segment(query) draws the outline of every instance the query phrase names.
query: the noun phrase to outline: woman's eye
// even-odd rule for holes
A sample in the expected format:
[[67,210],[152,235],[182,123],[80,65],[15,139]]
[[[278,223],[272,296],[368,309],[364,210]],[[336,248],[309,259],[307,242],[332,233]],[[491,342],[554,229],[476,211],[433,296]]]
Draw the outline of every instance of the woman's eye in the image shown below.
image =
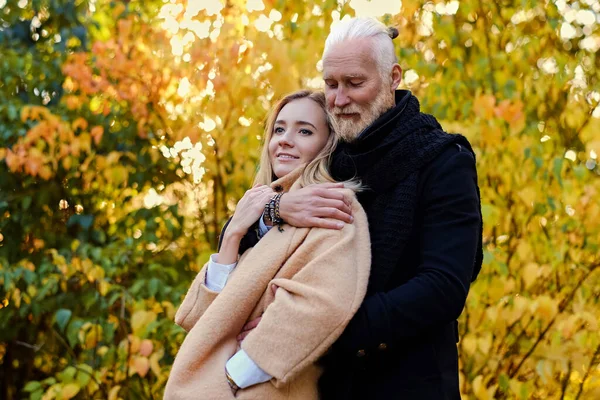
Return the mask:
[[311,135],[313,132],[307,129],[301,129],[300,132],[301,134],[306,135]]
[[285,132],[285,130],[281,127],[278,127],[274,128],[274,133],[279,134],[281,134]]

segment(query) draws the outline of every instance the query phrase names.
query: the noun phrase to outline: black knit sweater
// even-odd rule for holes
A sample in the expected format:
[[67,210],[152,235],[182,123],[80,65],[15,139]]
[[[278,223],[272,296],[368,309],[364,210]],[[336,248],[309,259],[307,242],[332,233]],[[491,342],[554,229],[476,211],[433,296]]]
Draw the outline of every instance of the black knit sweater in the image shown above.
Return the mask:
[[[389,110],[364,131],[359,136],[353,143],[340,143],[332,160],[331,170],[336,181],[357,178],[366,186],[366,190],[359,194],[358,199],[368,215],[372,247],[372,270],[369,286],[369,293],[383,290],[386,282],[404,249],[412,228],[417,199],[417,187],[419,171],[452,143],[458,143],[462,145],[476,157],[467,139],[463,135],[445,133],[435,118],[430,115],[421,113],[418,99],[407,91],[396,91],[396,106]],[[472,278],[475,279],[481,267],[483,256],[481,237],[482,226]]]

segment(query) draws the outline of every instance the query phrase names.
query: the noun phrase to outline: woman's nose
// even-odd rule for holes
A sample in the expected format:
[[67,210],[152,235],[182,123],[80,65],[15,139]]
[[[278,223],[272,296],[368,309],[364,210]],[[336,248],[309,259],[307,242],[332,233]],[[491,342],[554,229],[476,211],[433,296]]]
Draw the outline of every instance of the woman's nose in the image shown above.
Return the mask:
[[280,146],[284,146],[293,147],[294,143],[293,140],[293,136],[290,131],[286,131],[280,138],[279,143]]

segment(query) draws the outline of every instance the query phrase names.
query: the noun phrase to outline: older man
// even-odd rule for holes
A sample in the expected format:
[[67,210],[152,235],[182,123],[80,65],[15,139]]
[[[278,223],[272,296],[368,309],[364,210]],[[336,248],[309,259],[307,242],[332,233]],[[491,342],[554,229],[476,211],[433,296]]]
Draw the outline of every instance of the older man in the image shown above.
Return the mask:
[[[458,383],[457,320],[464,306],[470,284],[480,270],[482,259],[482,224],[474,154],[468,141],[463,136],[446,134],[433,116],[421,113],[418,100],[408,91],[397,91],[402,71],[397,61],[392,40],[398,34],[375,20],[357,18],[340,24],[334,28],[327,39],[323,58],[325,89],[329,108],[339,126],[339,134],[346,140],[338,148],[332,160],[331,170],[338,181],[356,177],[368,188],[358,195],[369,219],[372,248],[372,270],[367,295],[358,312],[344,333],[323,359],[324,372],[320,384],[322,399],[460,399]],[[281,197],[280,215],[290,225],[339,228],[353,219],[343,198],[335,189],[335,184],[313,185]],[[244,370],[261,370],[250,360],[244,359]],[[264,374],[250,383],[268,379],[268,375]]]

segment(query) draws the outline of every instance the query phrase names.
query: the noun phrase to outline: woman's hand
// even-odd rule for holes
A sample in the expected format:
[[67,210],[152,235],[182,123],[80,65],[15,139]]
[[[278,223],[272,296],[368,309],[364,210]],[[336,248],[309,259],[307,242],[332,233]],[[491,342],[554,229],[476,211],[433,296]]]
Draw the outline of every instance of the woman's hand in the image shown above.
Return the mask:
[[236,236],[243,237],[251,226],[259,219],[263,212],[266,205],[275,193],[271,187],[264,185],[255,185],[254,187],[247,191],[238,203],[231,221],[226,231]]
[[247,232],[249,228],[256,222],[263,213],[265,205],[275,193],[269,186],[263,185],[256,185],[247,191],[237,205],[231,221],[227,227],[224,234],[220,249],[215,261],[222,264],[231,264],[237,261],[240,243],[241,240]]

